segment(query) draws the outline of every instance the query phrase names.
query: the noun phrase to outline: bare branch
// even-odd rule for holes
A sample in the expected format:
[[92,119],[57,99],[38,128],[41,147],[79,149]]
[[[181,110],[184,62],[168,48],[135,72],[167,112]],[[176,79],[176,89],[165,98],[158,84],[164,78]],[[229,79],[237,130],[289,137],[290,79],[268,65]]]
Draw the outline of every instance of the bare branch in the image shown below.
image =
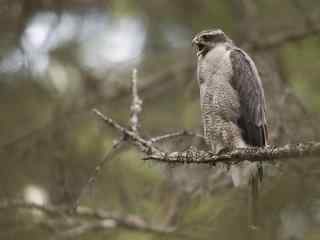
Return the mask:
[[97,221],[88,221],[80,225],[61,233],[57,236],[64,238],[73,238],[92,231],[99,230],[107,230],[112,229],[118,227],[122,227],[133,230],[146,232],[167,234],[176,230],[168,227],[154,226],[149,224],[144,220],[140,217],[136,215],[122,215],[114,213],[107,212],[101,209],[97,210],[93,210],[89,208],[80,208],[77,212],[77,216],[89,218],[96,220]]
[[218,163],[222,163],[231,164],[243,161],[248,161],[255,162],[259,161],[270,162],[274,160],[285,160],[302,157],[316,156],[320,156],[320,142],[309,142],[311,143],[288,144],[284,146],[280,147],[253,148],[239,149],[227,153],[219,154],[215,154],[208,152],[191,150],[179,153],[177,152],[169,153],[165,155],[150,155],[144,158],[144,160],[153,160],[161,162],[179,164],[207,164],[214,165]]
[[117,130],[121,133],[127,138],[135,145],[139,147],[142,152],[149,154],[162,154],[162,151],[157,148],[153,146],[151,142],[141,137],[135,132],[134,132],[127,128],[122,126],[111,118],[106,116],[96,109],[93,109],[93,112],[107,124]]

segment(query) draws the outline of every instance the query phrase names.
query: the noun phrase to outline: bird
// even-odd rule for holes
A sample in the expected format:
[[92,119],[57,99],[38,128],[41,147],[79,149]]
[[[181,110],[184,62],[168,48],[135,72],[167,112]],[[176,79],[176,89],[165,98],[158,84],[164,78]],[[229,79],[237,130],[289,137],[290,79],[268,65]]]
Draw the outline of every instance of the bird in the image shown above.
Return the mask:
[[[266,101],[263,86],[256,65],[250,56],[243,50],[235,45],[231,39],[220,29],[210,29],[199,32],[192,40],[192,44],[195,49],[197,57],[197,79],[200,90],[200,96],[201,114],[205,140],[210,147],[212,152],[216,154],[226,151],[251,147],[263,147],[267,146],[268,136],[266,114]],[[263,173],[261,164],[246,162],[231,165],[229,170],[234,187],[247,186],[251,185],[251,192],[252,198],[257,198],[258,185]]]

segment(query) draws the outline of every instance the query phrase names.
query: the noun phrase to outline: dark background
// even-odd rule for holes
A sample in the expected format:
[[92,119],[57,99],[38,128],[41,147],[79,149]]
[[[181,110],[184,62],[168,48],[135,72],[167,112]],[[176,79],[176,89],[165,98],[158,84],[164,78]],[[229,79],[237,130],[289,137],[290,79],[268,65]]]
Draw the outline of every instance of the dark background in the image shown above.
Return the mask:
[[[123,124],[128,124],[130,101],[130,85],[132,68],[138,69],[140,95],[144,101],[141,125],[143,136],[149,137],[171,132],[178,129],[188,129],[202,133],[199,104],[199,91],[196,80],[196,58],[191,46],[191,38],[199,31],[210,28],[221,28],[240,46],[247,50],[257,64],[266,92],[270,138],[272,146],[319,139],[320,83],[320,2],[316,0],[177,0],[173,1],[91,0],[47,0],[9,1],[1,0],[0,5],[0,110],[0,200],[21,199],[39,204],[69,207],[73,205],[98,163],[109,150],[118,134],[102,123],[90,112],[94,106]],[[108,161],[94,183],[80,196],[80,205],[141,216],[145,221],[154,225],[176,226],[177,230],[168,235],[117,227],[82,234],[74,239],[248,239],[247,222],[247,196],[245,190],[232,188],[226,176],[221,177],[219,171],[208,166],[198,167],[193,166],[171,167],[142,161],[143,154],[127,144],[121,152]],[[303,158],[272,166],[261,191],[261,222],[263,227],[259,231],[259,239],[308,240],[320,239],[320,168],[319,159]],[[47,228],[48,216],[36,211],[24,211],[13,209],[0,209],[0,239],[47,239],[54,233],[67,230],[63,227]],[[193,139],[181,138],[161,145],[166,151],[181,150],[198,142]]]

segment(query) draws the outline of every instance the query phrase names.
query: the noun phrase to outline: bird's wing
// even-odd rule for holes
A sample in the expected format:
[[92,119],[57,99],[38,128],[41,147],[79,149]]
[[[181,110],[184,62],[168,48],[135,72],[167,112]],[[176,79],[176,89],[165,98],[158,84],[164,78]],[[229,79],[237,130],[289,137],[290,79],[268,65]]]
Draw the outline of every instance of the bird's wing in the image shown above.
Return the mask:
[[265,146],[267,143],[267,126],[265,112],[265,101],[263,87],[257,70],[254,63],[248,55],[240,49],[236,48],[231,51],[230,55],[233,71],[233,76],[231,80],[231,84],[238,94],[240,103],[240,116],[236,123],[239,127],[241,129],[243,138],[248,145],[253,146]]

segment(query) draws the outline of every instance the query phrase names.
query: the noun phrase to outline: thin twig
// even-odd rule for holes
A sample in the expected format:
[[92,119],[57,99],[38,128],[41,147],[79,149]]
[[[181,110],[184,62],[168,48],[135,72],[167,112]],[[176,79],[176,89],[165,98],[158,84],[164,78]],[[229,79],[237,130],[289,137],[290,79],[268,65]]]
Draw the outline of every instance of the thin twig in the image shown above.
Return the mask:
[[166,140],[183,136],[193,136],[201,139],[205,139],[204,138],[201,134],[195,133],[191,131],[185,130],[181,130],[183,131],[179,131],[162,135],[151,138],[150,141],[151,143],[155,143]]
[[79,205],[80,201],[82,197],[86,191],[96,180],[105,164],[114,156],[121,147],[124,141],[124,137],[121,137],[119,140],[114,142],[112,147],[105,155],[95,168],[93,173],[88,179],[85,184],[82,188],[79,195],[74,204],[73,209],[74,211]]
[[142,105],[143,101],[141,99],[138,94],[137,83],[137,73],[138,75],[137,69],[134,69],[132,75],[132,88],[131,86],[132,94],[132,103],[130,109],[131,112],[130,117],[130,122],[131,128],[133,132],[138,132],[139,124],[139,114],[141,113],[142,109]]

